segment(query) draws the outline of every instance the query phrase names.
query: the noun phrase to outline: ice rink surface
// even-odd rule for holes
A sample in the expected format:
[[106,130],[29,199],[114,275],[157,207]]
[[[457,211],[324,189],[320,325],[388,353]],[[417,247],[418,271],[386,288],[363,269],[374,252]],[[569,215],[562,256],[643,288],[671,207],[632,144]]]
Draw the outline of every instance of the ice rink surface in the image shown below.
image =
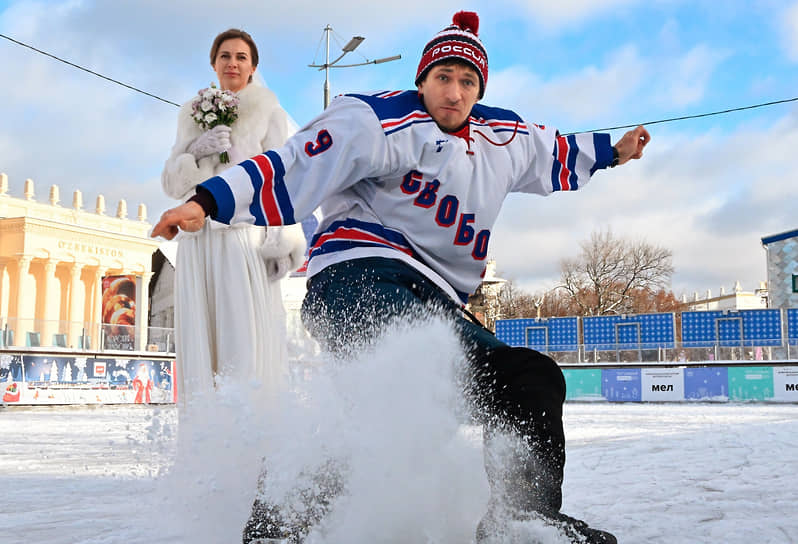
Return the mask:
[[[568,442],[564,511],[615,533],[624,543],[785,543],[798,541],[798,487],[795,471],[798,466],[798,406],[767,404],[579,404],[566,404],[565,423]],[[0,536],[4,544],[148,543],[185,542],[180,535],[180,524],[202,523],[201,519],[178,519],[170,494],[168,472],[176,457],[176,407],[107,406],[97,407],[0,408]],[[463,468],[473,473],[465,479],[482,479],[478,460],[479,440],[468,440],[476,455]],[[195,453],[234,472],[236,467],[226,465],[224,448],[216,452],[199,451]],[[205,501],[217,501],[212,510],[224,510],[230,502],[215,494],[211,483]],[[452,516],[451,507],[461,499],[453,496],[451,502],[440,504],[436,516]],[[210,535],[205,542],[240,542],[238,533],[231,528],[228,539]],[[413,542],[397,536],[384,535],[384,542]],[[479,482],[470,486],[478,496],[487,492]],[[427,542],[448,542],[440,531]],[[458,535],[474,530],[464,526]]]
[[[345,488],[322,523],[306,540],[306,544],[473,544],[475,527],[490,496],[482,459],[481,428],[469,425],[456,376],[462,376],[463,353],[448,324],[433,321],[397,328],[354,361],[324,363],[279,395],[266,395],[259,384],[218,379],[215,390],[194,396],[186,407],[129,405],[56,407],[0,407],[0,544],[238,544],[264,465],[269,476],[262,490],[267,501],[281,500],[306,475],[331,462],[346,469]],[[758,403],[566,403],[563,417],[567,439],[563,511],[617,535],[620,543],[688,543],[757,544],[798,542],[798,405]],[[518,528],[522,537],[503,544],[563,542],[549,527],[529,522]]]

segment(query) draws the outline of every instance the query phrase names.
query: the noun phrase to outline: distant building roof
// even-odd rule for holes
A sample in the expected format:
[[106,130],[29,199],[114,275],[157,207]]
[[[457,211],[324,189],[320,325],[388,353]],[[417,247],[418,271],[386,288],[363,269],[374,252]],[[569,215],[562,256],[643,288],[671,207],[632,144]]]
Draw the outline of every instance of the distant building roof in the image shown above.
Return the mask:
[[176,241],[166,241],[161,244],[158,248],[161,252],[166,258],[172,266],[174,268],[176,264],[176,257],[178,242]]
[[789,231],[761,238],[762,245],[766,245],[794,237],[798,237],[798,229]]

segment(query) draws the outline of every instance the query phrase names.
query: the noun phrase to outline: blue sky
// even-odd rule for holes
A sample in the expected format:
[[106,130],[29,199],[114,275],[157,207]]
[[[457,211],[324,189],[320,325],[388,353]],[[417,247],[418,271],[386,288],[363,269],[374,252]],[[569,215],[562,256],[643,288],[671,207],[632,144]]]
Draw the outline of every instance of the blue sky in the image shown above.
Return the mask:
[[[352,63],[401,53],[401,61],[331,71],[332,93],[411,87],[422,46],[461,9],[477,10],[481,18],[480,35],[489,53],[489,79],[484,103],[516,109],[526,120],[556,126],[565,133],[702,113],[798,96],[798,1],[606,0],[435,2],[372,3],[361,0],[334,3],[251,1],[232,2],[121,0],[113,2],[75,1],[0,1],[0,33],[175,102],[184,102],[214,79],[207,53],[214,35],[229,27],[243,27],[258,41],[261,59],[259,70],[292,118],[303,125],[321,111],[324,74],[306,65],[323,59],[322,30],[329,23],[341,40],[332,42],[331,53],[355,34],[367,40],[344,60]],[[643,160],[598,175],[581,192],[543,197],[511,195],[492,237],[490,255],[497,260],[499,273],[529,290],[550,289],[557,281],[560,259],[574,256],[593,229],[610,228],[617,234],[672,249],[676,271],[672,285],[677,294],[730,289],[738,279],[749,292],[767,277],[760,237],[798,228],[794,211],[798,188],[791,159],[798,148],[798,102],[725,115],[649,126],[653,139]],[[76,188],[81,190],[88,209],[101,192],[112,210],[123,197],[132,213],[140,202],[147,205],[151,223],[173,202],[161,193],[159,175],[174,139],[176,107],[112,84],[0,38],[0,172],[8,173],[11,195],[21,196],[25,178],[35,180],[38,200],[46,201],[50,185],[58,183],[65,206]],[[613,141],[624,131],[612,131]]]

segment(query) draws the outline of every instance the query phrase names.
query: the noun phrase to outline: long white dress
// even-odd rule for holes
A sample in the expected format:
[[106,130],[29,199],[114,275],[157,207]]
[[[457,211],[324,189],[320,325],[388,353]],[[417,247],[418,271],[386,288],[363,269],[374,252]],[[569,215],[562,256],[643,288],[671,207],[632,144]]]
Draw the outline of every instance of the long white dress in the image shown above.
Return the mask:
[[[189,401],[192,397],[212,391],[216,383],[229,377],[244,383],[255,380],[261,383],[265,394],[279,391],[287,380],[286,323],[279,281],[270,281],[261,248],[265,244],[274,246],[284,238],[304,241],[300,226],[269,228],[268,235],[266,229],[249,225],[228,226],[209,220],[198,233],[181,233],[178,244],[175,286],[175,316],[177,368],[181,402]],[[239,117],[232,126],[230,164],[221,164],[218,154],[197,159],[185,150],[203,132],[191,117],[191,101],[183,105],[179,113],[176,141],[162,174],[162,184],[166,195],[185,201],[195,193],[195,186],[235,163],[282,145],[290,134],[288,117],[271,90],[252,83],[239,92]]]

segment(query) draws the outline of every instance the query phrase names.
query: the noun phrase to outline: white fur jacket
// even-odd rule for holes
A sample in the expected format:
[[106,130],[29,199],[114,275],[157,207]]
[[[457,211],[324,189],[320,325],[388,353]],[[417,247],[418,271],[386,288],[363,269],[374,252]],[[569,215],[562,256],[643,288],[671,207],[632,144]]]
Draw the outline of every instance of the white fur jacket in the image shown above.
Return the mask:
[[[239,92],[239,116],[231,127],[230,163],[221,164],[218,153],[198,159],[186,151],[191,143],[203,133],[202,129],[191,117],[193,99],[183,104],[178,115],[176,140],[161,176],[163,190],[170,197],[184,201],[194,195],[196,185],[212,177],[232,165],[270,149],[281,147],[293,131],[289,126],[287,114],[280,106],[277,97],[271,90],[256,84],[249,84]],[[269,227],[261,252],[273,270],[275,266],[281,273],[299,268],[303,262],[306,242],[300,224],[287,227]]]

